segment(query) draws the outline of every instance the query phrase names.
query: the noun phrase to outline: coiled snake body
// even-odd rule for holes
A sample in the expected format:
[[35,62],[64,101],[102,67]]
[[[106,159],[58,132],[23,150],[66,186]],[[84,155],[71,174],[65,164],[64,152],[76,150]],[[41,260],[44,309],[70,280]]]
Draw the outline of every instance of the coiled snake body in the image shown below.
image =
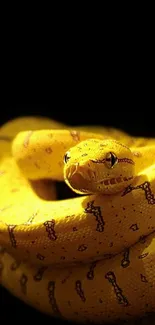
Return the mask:
[[[119,130],[102,128],[72,128],[48,119],[36,117],[17,118],[3,125],[0,130],[0,280],[1,284],[22,300],[43,312],[50,314],[56,317],[83,322],[93,321],[97,323],[122,319],[127,319],[155,311],[155,139],[134,138]],[[70,188],[80,195],[75,198],[60,200],[56,199],[55,181],[65,180]]]

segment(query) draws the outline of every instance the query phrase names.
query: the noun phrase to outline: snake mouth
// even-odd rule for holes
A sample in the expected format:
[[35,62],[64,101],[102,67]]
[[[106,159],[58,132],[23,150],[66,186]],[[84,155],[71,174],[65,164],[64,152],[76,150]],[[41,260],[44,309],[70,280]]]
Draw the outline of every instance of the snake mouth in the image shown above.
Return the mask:
[[92,193],[91,188],[92,181],[88,180],[85,176],[84,178],[84,172],[83,174],[79,167],[79,163],[77,163],[69,168],[67,174],[66,172],[66,176],[65,180],[70,187],[75,191],[78,193],[82,194],[83,193]]

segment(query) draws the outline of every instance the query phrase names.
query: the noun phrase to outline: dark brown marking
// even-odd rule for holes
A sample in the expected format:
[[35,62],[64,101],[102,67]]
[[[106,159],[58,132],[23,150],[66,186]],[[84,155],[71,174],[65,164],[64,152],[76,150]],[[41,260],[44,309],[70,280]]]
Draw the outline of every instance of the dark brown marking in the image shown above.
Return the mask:
[[99,160],[101,159],[92,159],[91,162],[98,164],[105,163],[106,161],[105,157],[104,159]]
[[82,251],[81,252],[86,250],[87,248],[88,247],[84,244],[83,244],[78,247],[78,251]]
[[9,234],[12,247],[16,248],[17,247],[16,238],[15,240],[14,230],[16,226],[17,225],[8,225],[8,230]]
[[41,260],[41,261],[45,259],[45,256],[44,256],[39,253],[38,252],[36,256],[37,258],[37,259]]
[[128,267],[130,265],[129,254],[129,248],[125,249],[122,261],[121,262],[121,266],[124,268]]
[[146,242],[146,237],[147,236],[143,235],[139,237],[139,242],[143,244]]
[[52,148],[49,147],[45,149],[46,153],[51,154],[53,152]]
[[141,259],[146,258],[144,257],[148,256],[149,253],[147,252],[145,253],[144,253],[138,256],[140,257],[137,258]]
[[97,264],[96,260],[95,262],[92,262],[89,268],[89,271],[87,273],[87,279],[89,280],[93,280],[94,278],[94,270]]
[[[133,164],[135,164],[133,160],[125,157],[126,158],[118,158],[118,163],[127,163],[135,165]],[[106,159],[108,158],[105,158],[101,159],[102,160],[98,159],[90,160],[94,163],[99,164],[103,163],[103,165],[106,161],[110,161],[110,158]]]
[[155,199],[154,195],[151,190],[150,185],[151,184],[147,181],[139,185],[135,186],[133,186],[129,185],[122,194],[122,196],[124,196],[134,190],[141,189],[144,191],[146,199],[148,202],[148,204],[154,205],[155,203]]
[[80,141],[80,132],[75,130],[71,130],[73,131],[70,131],[71,137],[72,135],[73,140],[77,142]]
[[139,228],[137,224],[136,222],[136,224],[132,224],[130,227],[131,230],[135,231],[139,230]]
[[29,144],[30,139],[31,135],[32,137],[33,131],[29,131],[26,136],[24,140],[24,143],[23,144],[25,148],[27,148]]
[[117,177],[116,179],[117,183],[119,183],[123,180],[122,179],[121,177]]
[[34,276],[34,278],[33,276],[34,281],[38,282],[42,280],[44,274],[47,269],[47,267],[43,266],[39,268],[37,272]]
[[115,178],[111,178],[110,181],[110,183],[111,185],[116,184],[116,179]]
[[123,163],[121,162],[126,163],[133,164],[134,166],[135,162],[131,159],[127,158],[121,158],[119,159],[118,157],[118,162],[119,162]]
[[141,275],[140,273],[141,281],[147,283],[149,281],[145,278],[147,277],[142,274]]
[[95,216],[97,223],[96,231],[103,232],[104,230],[105,223],[103,219],[103,217],[101,213],[101,209],[100,206],[96,206],[94,205],[94,201],[94,200],[87,203],[87,207],[85,208],[85,212],[87,213],[91,213]]
[[22,274],[20,278],[20,283],[21,289],[23,294],[26,295],[27,291],[27,287],[28,277],[24,274]]
[[78,230],[77,227],[73,227],[73,231],[77,231]]
[[83,289],[82,288],[82,284],[80,280],[77,280],[75,284],[75,289],[77,293],[83,302],[87,301],[86,300]]
[[48,234],[48,238],[51,240],[55,241],[57,238],[54,228],[55,226],[55,220],[53,219],[50,221],[46,221],[44,224],[44,225],[46,228],[46,230]]
[[105,180],[104,181],[103,183],[106,185],[109,185],[109,180],[107,179]]
[[129,180],[133,179],[133,176],[128,178],[126,177],[122,177],[124,178],[118,177],[119,178],[106,179],[100,182],[102,184],[106,185],[106,186],[111,184],[112,185],[118,183],[120,183],[124,181],[125,183],[125,181],[129,181]]
[[115,274],[111,271],[107,272],[109,273],[106,273],[105,277],[112,285],[118,301],[118,303],[126,307],[129,306],[129,303],[127,299],[123,294],[123,290],[119,287],[117,283]]
[[13,271],[17,270],[21,263],[20,261],[14,261],[10,266],[10,270]]
[[55,281],[49,281],[48,286],[48,292],[49,302],[52,308],[52,309],[54,316],[57,316],[62,318],[62,316],[57,304],[55,296]]

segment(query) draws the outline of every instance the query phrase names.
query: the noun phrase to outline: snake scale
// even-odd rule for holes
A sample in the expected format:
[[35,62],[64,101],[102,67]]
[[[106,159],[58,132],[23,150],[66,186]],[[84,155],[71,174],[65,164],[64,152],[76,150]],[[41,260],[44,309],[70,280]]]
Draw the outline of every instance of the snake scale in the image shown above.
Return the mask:
[[[91,322],[100,323],[131,319],[155,311],[155,139],[138,137],[132,137],[123,131],[112,128],[96,127],[72,127],[47,118],[26,116],[9,121],[0,128],[0,283],[13,294],[26,303],[43,312],[59,318],[80,322]],[[77,195],[73,198],[57,200],[55,181],[64,181]]]

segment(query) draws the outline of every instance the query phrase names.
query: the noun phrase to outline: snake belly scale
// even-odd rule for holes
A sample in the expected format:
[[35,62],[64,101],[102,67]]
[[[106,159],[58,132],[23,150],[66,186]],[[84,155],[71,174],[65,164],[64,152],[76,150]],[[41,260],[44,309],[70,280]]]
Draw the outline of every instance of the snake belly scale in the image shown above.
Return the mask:
[[[52,120],[40,117],[24,117],[10,121],[1,127],[0,134],[0,283],[16,296],[40,311],[56,317],[79,322],[92,322],[99,323],[117,321],[121,319],[128,319],[155,311],[155,139],[138,138],[130,136],[122,131],[111,128],[93,127],[77,127],[73,131],[71,127]],[[55,181],[64,181],[73,191],[78,193],[79,197],[62,200],[57,199]]]

